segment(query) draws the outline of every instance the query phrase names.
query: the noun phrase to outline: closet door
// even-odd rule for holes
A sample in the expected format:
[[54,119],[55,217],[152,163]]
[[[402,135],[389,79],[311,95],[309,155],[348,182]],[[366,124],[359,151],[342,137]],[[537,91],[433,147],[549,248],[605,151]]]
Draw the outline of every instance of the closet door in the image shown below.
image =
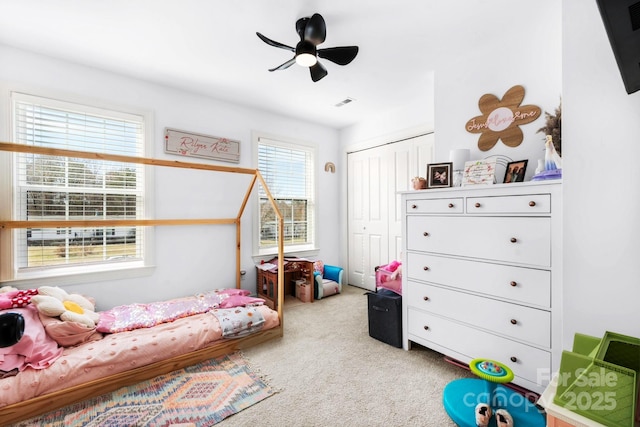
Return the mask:
[[389,235],[388,262],[395,260],[401,260],[402,237],[401,220],[401,197],[398,192],[412,189],[411,179],[417,176],[426,177],[427,164],[433,162],[434,137],[432,133],[419,136],[389,145],[392,153],[389,157],[391,164],[389,170],[389,183],[388,196],[389,204],[388,223]]
[[375,289],[375,277],[373,268],[386,260],[388,249],[388,187],[387,178],[388,172],[387,147],[384,146],[348,154],[348,200],[349,222],[348,226],[349,242],[348,283],[360,287],[371,290]]
[[433,160],[433,134],[426,134],[401,141],[348,154],[348,250],[349,258],[347,270],[349,284],[371,290],[375,290],[375,267],[401,258],[401,211],[399,191],[410,190],[411,179],[416,176],[426,177],[427,164]]

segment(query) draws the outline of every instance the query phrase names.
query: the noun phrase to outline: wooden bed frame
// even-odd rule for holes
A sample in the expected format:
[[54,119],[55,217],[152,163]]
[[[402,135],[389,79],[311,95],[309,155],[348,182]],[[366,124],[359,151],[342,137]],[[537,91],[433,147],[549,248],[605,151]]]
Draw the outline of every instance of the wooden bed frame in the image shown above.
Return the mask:
[[[247,348],[283,336],[284,274],[278,274],[278,298],[277,311],[280,322],[278,327],[236,339],[225,339],[205,348],[88,382],[0,408],[0,426],[30,418],[67,405],[112,391],[213,358]],[[116,227],[131,226],[161,226],[223,224],[236,224],[236,288],[241,289],[241,218],[249,198],[258,180],[265,191],[278,219],[278,271],[284,271],[283,218],[263,178],[257,169],[240,168],[147,158],[96,153],[72,150],[56,149],[0,142],[0,151],[15,152],[119,162],[244,174],[253,176],[239,210],[236,218],[111,220],[25,221],[0,220],[0,231],[18,228],[83,227],[112,226]]]

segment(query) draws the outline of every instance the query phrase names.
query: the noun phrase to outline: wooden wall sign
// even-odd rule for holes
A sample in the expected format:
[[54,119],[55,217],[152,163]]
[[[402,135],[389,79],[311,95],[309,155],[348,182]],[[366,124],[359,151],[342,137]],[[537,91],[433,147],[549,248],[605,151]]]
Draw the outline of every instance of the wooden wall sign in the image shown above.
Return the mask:
[[532,122],[541,116],[541,109],[534,105],[520,105],[524,98],[525,92],[523,86],[517,85],[509,89],[504,95],[502,99],[498,99],[495,95],[486,94],[481,97],[478,104],[482,115],[474,117],[467,122],[465,127],[468,132],[481,134],[478,141],[478,148],[482,151],[487,151],[494,147],[500,138],[505,145],[511,147],[517,147],[523,142],[523,134],[519,126]]
[[240,158],[239,153],[240,142],[223,138],[187,132],[166,128],[165,131],[165,152],[168,153],[191,157],[196,157],[238,163]]

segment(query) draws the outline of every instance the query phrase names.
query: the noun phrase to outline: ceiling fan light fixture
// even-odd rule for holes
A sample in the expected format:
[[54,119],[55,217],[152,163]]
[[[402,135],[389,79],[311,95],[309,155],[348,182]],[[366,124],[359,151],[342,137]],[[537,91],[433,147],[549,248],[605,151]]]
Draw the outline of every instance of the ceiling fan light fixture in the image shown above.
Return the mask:
[[326,36],[326,27],[324,19],[320,14],[316,13],[312,15],[314,16],[301,18],[296,21],[296,31],[301,39],[295,48],[270,39],[256,31],[257,36],[268,45],[296,53],[293,57],[284,63],[276,67],[269,69],[269,71],[284,70],[296,63],[304,67],[309,68],[310,75],[313,82],[316,82],[325,77],[328,73],[318,58],[326,59],[339,65],[347,65],[355,58],[359,50],[358,46],[345,46],[317,49],[318,45],[324,43]]
[[316,64],[317,62],[317,58],[316,56],[309,53],[303,53],[296,56],[296,63],[299,65],[306,67],[310,67]]
[[296,54],[295,58],[297,64],[305,67],[311,67],[317,63],[316,49],[315,45],[308,41],[304,40],[297,44],[295,52]]

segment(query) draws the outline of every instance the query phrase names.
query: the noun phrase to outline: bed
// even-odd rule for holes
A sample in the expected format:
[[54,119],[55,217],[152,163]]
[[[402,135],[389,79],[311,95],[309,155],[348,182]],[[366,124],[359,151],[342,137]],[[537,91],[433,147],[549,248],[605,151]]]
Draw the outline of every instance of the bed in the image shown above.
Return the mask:
[[[0,379],[0,426],[18,421],[95,396],[216,357],[283,336],[283,278],[278,276],[278,310],[271,310],[265,305],[248,305],[265,319],[261,329],[238,335],[224,336],[225,326],[216,313],[226,308],[214,307],[205,311],[159,323],[152,327],[144,327],[104,334],[100,337],[72,347],[64,347],[60,355],[44,369],[27,368],[15,375]],[[119,161],[159,166],[211,170],[221,172],[251,174],[252,179],[236,218],[115,220],[51,221],[22,221],[0,220],[0,227],[4,229],[39,227],[66,227],[99,225],[104,226],[184,226],[200,224],[236,224],[236,289],[241,289],[240,254],[241,217],[249,197],[257,181],[262,185],[276,213],[278,221],[278,261],[280,271],[284,271],[282,216],[258,170],[155,159],[91,153],[72,150],[58,150],[0,142],[0,151],[36,153],[46,155]],[[135,354],[124,361],[118,358],[122,353]],[[188,296],[196,299],[202,296]]]

